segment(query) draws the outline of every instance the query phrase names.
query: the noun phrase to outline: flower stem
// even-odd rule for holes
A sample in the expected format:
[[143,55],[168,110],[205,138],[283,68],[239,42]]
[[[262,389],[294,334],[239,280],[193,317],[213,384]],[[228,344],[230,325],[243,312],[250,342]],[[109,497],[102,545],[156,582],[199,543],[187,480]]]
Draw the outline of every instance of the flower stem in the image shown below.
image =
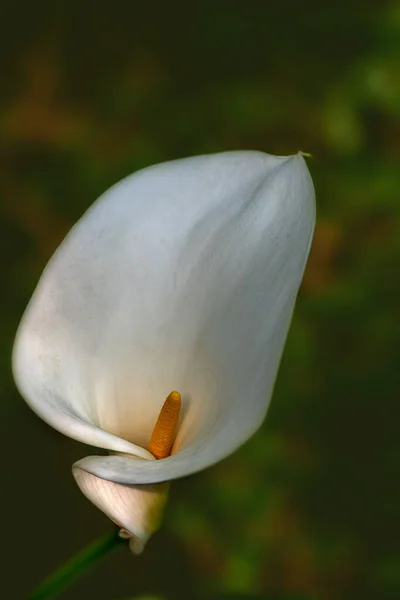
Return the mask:
[[101,558],[107,555],[111,550],[127,542],[118,536],[118,529],[111,534],[104,536],[90,544],[70,559],[57,570],[46,578],[26,600],[47,600],[55,597],[68,587]]

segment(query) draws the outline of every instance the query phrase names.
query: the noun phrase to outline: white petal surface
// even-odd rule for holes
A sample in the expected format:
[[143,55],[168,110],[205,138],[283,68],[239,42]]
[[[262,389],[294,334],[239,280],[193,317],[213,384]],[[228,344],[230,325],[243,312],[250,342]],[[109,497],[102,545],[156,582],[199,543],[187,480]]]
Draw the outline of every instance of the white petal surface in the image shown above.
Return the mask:
[[30,302],[18,332],[14,353],[14,374],[21,393],[37,414],[64,433],[87,443],[148,458],[148,453],[139,447],[146,446],[165,397],[175,388],[182,394],[183,412],[173,456],[161,461],[143,461],[121,456],[90,457],[78,463],[83,470],[119,483],[144,483],[161,481],[195,472],[227,456],[255,431],[265,416],[311,241],[315,217],[314,193],[311,179],[302,156],[276,157],[251,151],[225,153],[174,161],[146,169],[120,182],[100,198],[72,230],[49,263]]
[[74,468],[73,473],[76,481],[84,495],[107,515],[111,519],[133,536],[130,545],[133,552],[139,554],[150,537],[159,527],[168,491],[168,484],[160,484],[145,486],[125,486],[101,479],[78,468]]

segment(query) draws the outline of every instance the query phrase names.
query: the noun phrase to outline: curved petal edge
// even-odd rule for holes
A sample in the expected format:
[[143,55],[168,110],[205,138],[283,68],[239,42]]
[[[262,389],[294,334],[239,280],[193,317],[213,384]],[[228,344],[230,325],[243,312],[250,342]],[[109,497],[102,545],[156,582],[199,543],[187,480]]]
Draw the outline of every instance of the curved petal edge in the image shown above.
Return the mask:
[[140,554],[150,537],[160,526],[164,507],[168,496],[168,484],[144,485],[123,485],[100,478],[74,465],[73,474],[80,489],[87,498],[122,529],[121,536],[130,538],[130,548],[134,554]]

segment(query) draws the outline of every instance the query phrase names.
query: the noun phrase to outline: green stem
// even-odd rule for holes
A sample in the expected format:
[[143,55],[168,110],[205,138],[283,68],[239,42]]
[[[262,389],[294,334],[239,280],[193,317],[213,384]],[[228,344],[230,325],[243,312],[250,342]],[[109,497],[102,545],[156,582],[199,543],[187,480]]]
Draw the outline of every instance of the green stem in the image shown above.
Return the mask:
[[113,549],[127,543],[125,539],[121,539],[118,535],[118,529],[116,531],[101,538],[92,543],[71,558],[57,570],[45,579],[28,598],[28,600],[46,600],[55,597],[82,575],[86,571],[97,561],[108,554]]

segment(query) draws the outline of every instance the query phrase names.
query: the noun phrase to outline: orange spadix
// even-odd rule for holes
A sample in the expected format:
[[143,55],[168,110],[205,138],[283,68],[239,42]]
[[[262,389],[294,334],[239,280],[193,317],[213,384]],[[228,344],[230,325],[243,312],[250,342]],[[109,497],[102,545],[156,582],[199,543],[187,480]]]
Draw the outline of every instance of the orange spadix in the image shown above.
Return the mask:
[[173,444],[175,440],[176,432],[181,406],[181,397],[180,393],[176,391],[172,391],[168,396],[162,407],[157,421],[152,433],[148,447],[149,452],[157,459],[162,459],[168,457],[171,452]]

